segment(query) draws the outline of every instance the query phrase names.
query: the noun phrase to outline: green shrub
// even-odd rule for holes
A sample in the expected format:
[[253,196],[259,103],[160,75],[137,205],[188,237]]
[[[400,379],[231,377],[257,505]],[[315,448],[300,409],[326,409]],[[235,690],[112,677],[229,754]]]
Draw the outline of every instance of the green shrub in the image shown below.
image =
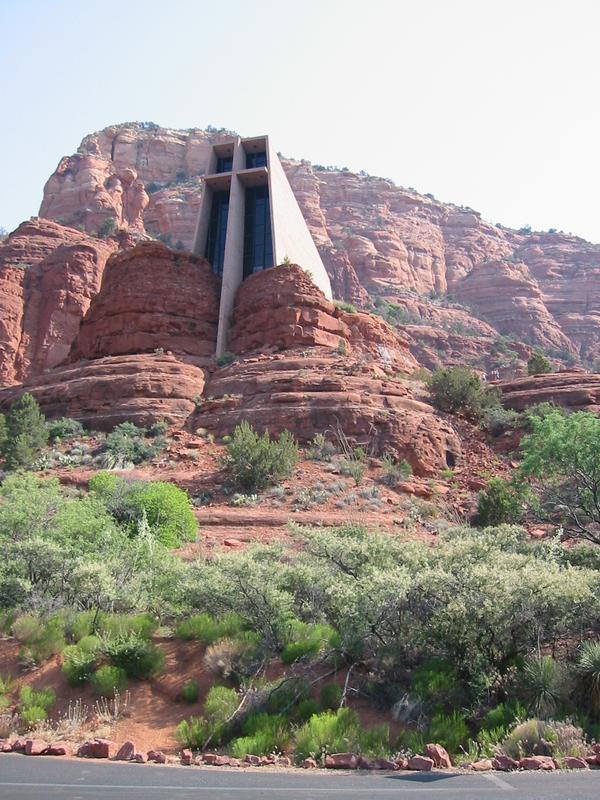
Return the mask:
[[53,690],[49,689],[35,690],[28,686],[23,686],[19,693],[19,699],[21,707],[25,709],[34,707],[42,709],[47,712],[56,702],[56,696]]
[[482,425],[492,436],[497,437],[510,430],[520,427],[523,420],[522,414],[512,410],[503,408],[499,405],[493,406],[484,411]]
[[535,719],[531,719],[524,722],[517,724],[502,741],[500,746],[503,753],[517,760],[527,756],[538,755],[550,755],[548,744],[544,737],[545,726],[542,721]]
[[25,393],[11,406],[6,417],[6,435],[2,452],[7,469],[27,468],[31,466],[40,450],[45,446],[48,438],[45,417],[41,412],[38,404],[32,395]]
[[31,706],[22,710],[19,714],[21,721],[26,728],[30,730],[36,727],[47,719],[47,712],[44,708],[37,706]]
[[109,698],[114,697],[116,693],[121,693],[127,688],[127,675],[124,669],[116,666],[105,665],[96,670],[91,677],[91,684],[94,690],[97,695]]
[[97,629],[99,634],[110,637],[120,637],[129,635],[133,635],[141,639],[149,640],[157,629],[158,625],[157,621],[147,614],[130,615],[122,614],[103,614],[99,616]]
[[206,614],[201,614],[192,617],[180,623],[177,627],[175,633],[176,636],[185,640],[196,640],[204,644],[209,645],[222,638],[234,636],[242,631],[243,622],[237,614],[226,614],[218,620],[215,620]]
[[216,362],[219,367],[223,367],[233,363],[236,359],[235,355],[229,352],[224,352],[221,356],[217,357]]
[[86,654],[97,654],[101,650],[102,644],[101,640],[96,636],[92,635],[88,635],[83,637],[76,643],[79,650]]
[[339,301],[334,302],[335,307],[347,313],[358,313],[358,309],[354,305],[350,303]]
[[535,657],[527,658],[523,670],[523,690],[528,703],[528,709],[538,717],[543,718],[551,716],[558,711],[570,688],[566,669],[562,663],[557,661],[550,656]]
[[[187,720],[180,722],[175,731],[175,737],[180,744],[184,747],[196,750],[202,750],[209,737],[213,736],[213,731],[212,727],[207,720],[202,717],[191,717]],[[212,743],[217,744],[214,740]]]
[[109,469],[126,468],[146,461],[157,455],[166,445],[166,440],[155,436],[150,442],[146,438],[148,432],[146,428],[141,428],[130,422],[125,422],[116,426],[106,438],[104,444],[103,465]]
[[279,482],[293,473],[298,459],[298,447],[293,437],[288,431],[284,431],[277,440],[271,439],[267,431],[260,437],[245,420],[235,428],[232,439],[227,446],[227,454],[223,462],[225,469],[234,483],[235,487],[245,492],[261,491],[270,485]]
[[567,416],[564,409],[550,401],[545,401],[533,405],[524,410],[522,414],[523,418],[523,428],[530,433],[534,430],[534,420],[542,420],[552,414],[558,414],[562,416]]
[[163,652],[150,642],[135,633],[128,633],[107,640],[105,650],[113,665],[123,669],[128,678],[148,679],[161,672],[164,667],[165,656]]
[[187,703],[193,704],[198,701],[199,693],[199,685],[195,680],[191,680],[186,682],[183,686],[181,690],[181,696]]
[[296,707],[302,702],[308,698],[310,687],[309,683],[305,679],[299,678],[293,678],[291,679],[284,679],[274,686],[268,698],[267,709],[269,713],[275,715],[286,714]]
[[432,719],[428,729],[428,737],[430,741],[440,744],[446,748],[450,754],[455,754],[459,751],[460,747],[466,743],[469,733],[467,725],[464,719],[458,711],[454,711],[451,715],[441,714],[435,714]]
[[408,729],[404,729],[399,735],[396,744],[397,750],[412,755],[424,754],[426,742],[423,734],[419,731]]
[[87,652],[78,646],[75,645],[67,647],[63,652],[64,660],[62,667],[62,673],[69,685],[74,687],[82,685],[90,679],[95,667],[96,657],[94,653]]
[[117,221],[113,217],[109,217],[105,219],[98,229],[97,234],[98,237],[104,239],[108,238],[114,235],[117,229]]
[[346,708],[335,711],[329,711],[314,715],[295,732],[295,756],[298,762],[310,757],[320,757],[325,754],[356,751],[359,745],[359,720],[355,711]]
[[45,621],[31,616],[17,618],[12,627],[13,635],[24,644],[24,654],[38,664],[61,652],[66,645],[64,629],[64,620],[59,616],[52,617]]
[[312,698],[307,698],[300,701],[290,712],[290,716],[295,722],[299,724],[304,722],[314,715],[319,713],[322,709],[318,702]]
[[354,481],[356,486],[359,486],[362,482],[366,469],[366,465],[361,460],[349,459],[340,459],[338,465],[339,473],[344,476],[351,477]]
[[318,624],[307,624],[296,620],[288,624],[287,643],[283,649],[281,656],[283,663],[290,664],[303,658],[317,655],[324,650],[334,648],[339,645],[340,637],[331,626]]
[[224,686],[213,686],[207,694],[204,704],[204,716],[213,724],[219,726],[223,726],[232,715],[237,708],[240,702],[240,698],[235,690]]
[[84,432],[82,424],[77,420],[70,418],[64,417],[60,419],[47,422],[48,439],[53,443],[57,440],[64,441],[82,436]]
[[441,696],[446,698],[452,691],[457,684],[457,680],[456,668],[451,664],[439,659],[433,659],[422,664],[414,670],[412,677],[412,692],[421,699],[427,701],[434,699]]
[[528,360],[527,365],[528,375],[546,374],[552,372],[552,366],[549,360],[539,351],[535,351]]
[[523,517],[523,505],[518,493],[511,485],[499,478],[491,478],[488,482],[485,490],[479,493],[477,511],[477,524],[482,527],[493,526],[508,523],[518,522]]
[[384,724],[368,728],[362,728],[359,733],[357,752],[369,758],[390,757],[392,749],[390,743],[390,737],[389,726]]
[[260,714],[251,714],[246,720],[242,728],[243,736],[234,740],[231,744],[231,750],[233,757],[242,758],[248,754],[252,754],[261,756],[284,751],[290,741],[287,718],[262,713]]
[[322,710],[334,710],[339,709],[343,694],[343,689],[337,684],[331,683],[322,687],[320,694],[320,705]]
[[594,718],[600,716],[600,640],[584,642],[581,646],[577,655],[577,660],[576,665],[582,692],[582,695],[588,699]]
[[306,449],[306,457],[311,460],[326,462],[330,462],[335,454],[337,453],[337,448],[333,443],[327,440],[323,434],[317,433]]
[[426,382],[434,406],[440,410],[461,415],[473,419],[480,419],[485,409],[499,404],[498,392],[484,385],[477,374],[467,367],[453,367],[446,369],[436,369],[428,378]]
[[163,437],[167,432],[169,428],[169,423],[164,420],[159,420],[152,424],[148,430],[148,437],[153,438]]
[[384,455],[382,459],[382,472],[381,481],[388,486],[393,487],[409,478],[412,474],[412,469],[409,463],[404,459],[397,463],[390,455]]
[[285,646],[281,654],[281,660],[286,664],[291,664],[301,659],[311,656],[317,656],[321,648],[319,640],[304,639],[289,644]]
[[507,729],[517,721],[523,720],[526,716],[526,709],[517,701],[513,700],[506,703],[501,703],[487,712],[482,722],[482,728],[487,731],[492,731],[496,729]]
[[204,705],[204,717],[193,717],[180,723],[175,732],[176,738],[183,746],[198,749],[204,748],[210,740],[211,745],[218,746],[225,737],[228,721],[239,705],[239,698],[235,690],[220,686],[213,686],[207,694]]

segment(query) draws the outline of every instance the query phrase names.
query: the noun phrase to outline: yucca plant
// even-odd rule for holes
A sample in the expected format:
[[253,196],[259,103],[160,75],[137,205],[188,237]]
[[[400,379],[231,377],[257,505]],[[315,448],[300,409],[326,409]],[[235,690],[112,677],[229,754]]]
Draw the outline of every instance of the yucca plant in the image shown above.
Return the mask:
[[589,641],[582,644],[577,657],[577,671],[580,677],[580,681],[588,699],[593,714],[596,717],[600,716],[600,640],[595,641]]
[[553,715],[559,708],[568,691],[568,677],[563,664],[557,661],[550,656],[538,656],[526,660],[523,670],[524,689],[528,702],[528,708],[536,717],[544,719]]

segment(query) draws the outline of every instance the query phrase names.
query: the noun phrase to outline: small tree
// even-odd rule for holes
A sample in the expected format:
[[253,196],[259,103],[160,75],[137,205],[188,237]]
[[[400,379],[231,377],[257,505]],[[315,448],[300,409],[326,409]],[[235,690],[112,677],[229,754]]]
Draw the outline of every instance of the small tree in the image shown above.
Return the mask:
[[519,472],[522,478],[532,479],[533,498],[532,511],[540,518],[562,525],[567,534],[600,545],[600,419],[593,414],[586,412],[579,412],[566,416],[556,410],[543,417],[531,417],[532,433],[521,440],[521,450],[524,456]]
[[497,390],[486,387],[474,371],[466,367],[438,368],[427,380],[427,384],[433,404],[442,411],[459,414],[472,419],[479,419],[485,409],[500,404]]
[[7,468],[30,467],[37,454],[46,443],[48,438],[48,431],[45,419],[36,400],[31,394],[25,393],[12,405],[6,417],[6,434],[2,450]]
[[292,474],[298,459],[298,447],[294,438],[289,431],[284,431],[277,440],[272,440],[267,431],[260,437],[245,420],[235,428],[232,440],[228,445],[228,453],[224,460],[224,466],[237,488],[243,491],[261,491],[271,484],[276,483]]
[[529,358],[527,363],[528,375],[547,374],[552,372],[552,366],[549,360],[539,351],[535,351]]
[[518,522],[522,516],[522,503],[516,491],[508,484],[500,478],[493,478],[488,481],[486,489],[479,494],[477,511],[478,525],[485,527]]

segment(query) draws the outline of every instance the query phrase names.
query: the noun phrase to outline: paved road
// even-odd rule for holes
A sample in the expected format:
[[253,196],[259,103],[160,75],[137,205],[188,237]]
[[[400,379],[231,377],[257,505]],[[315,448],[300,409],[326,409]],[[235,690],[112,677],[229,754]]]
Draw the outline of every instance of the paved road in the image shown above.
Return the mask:
[[0,799],[5,800],[154,800],[301,800],[385,800],[398,797],[404,800],[531,800],[597,800],[600,796],[600,771],[547,774],[537,773],[460,775],[452,774],[327,774],[313,772],[256,770],[227,770],[92,762],[12,755],[0,755]]

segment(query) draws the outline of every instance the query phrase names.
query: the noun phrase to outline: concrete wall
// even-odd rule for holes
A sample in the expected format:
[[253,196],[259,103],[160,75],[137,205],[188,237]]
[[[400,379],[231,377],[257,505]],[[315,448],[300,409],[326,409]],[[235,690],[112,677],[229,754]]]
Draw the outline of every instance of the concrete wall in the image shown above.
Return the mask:
[[268,150],[269,184],[272,224],[274,265],[282,264],[287,257],[290,262],[297,264],[310,273],[313,281],[323,292],[328,299],[333,299],[329,278],[320,256],[278,157],[269,141]]

